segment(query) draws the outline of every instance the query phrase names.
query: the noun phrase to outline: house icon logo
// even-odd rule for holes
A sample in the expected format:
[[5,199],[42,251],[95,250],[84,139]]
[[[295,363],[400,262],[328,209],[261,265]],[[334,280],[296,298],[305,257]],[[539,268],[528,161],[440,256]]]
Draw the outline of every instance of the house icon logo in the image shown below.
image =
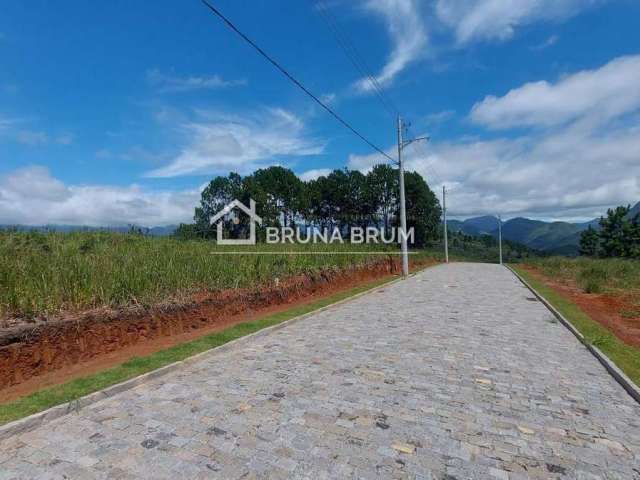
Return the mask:
[[[250,207],[248,207],[237,199],[229,203],[210,220],[210,225],[217,224],[217,244],[222,245],[256,245],[256,223],[262,226],[262,218],[256,214],[256,204],[254,200],[250,198]],[[224,217],[231,213],[236,208],[249,216],[249,238],[243,239],[223,239],[223,231]]]

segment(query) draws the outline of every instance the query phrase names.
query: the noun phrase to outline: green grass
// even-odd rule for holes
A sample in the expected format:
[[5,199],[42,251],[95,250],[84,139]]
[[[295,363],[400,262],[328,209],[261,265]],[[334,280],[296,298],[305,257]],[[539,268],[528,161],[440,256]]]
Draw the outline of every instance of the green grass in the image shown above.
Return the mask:
[[[365,263],[382,257],[370,254],[372,249],[381,250],[381,245],[364,246],[342,245],[258,245],[254,247],[220,247],[209,241],[186,240],[104,232],[49,233],[0,231],[0,319],[12,316],[26,317],[43,316],[102,307],[119,307],[132,304],[151,305],[160,302],[188,300],[192,293],[266,284],[276,278]],[[321,251],[328,255],[219,255],[213,254],[231,250],[268,250],[277,253],[294,250]],[[331,253],[361,250],[365,254],[335,255]]]
[[576,258],[550,257],[544,258],[530,259],[527,263],[538,268],[547,277],[562,281],[574,281],[585,293],[613,293],[630,294],[637,292],[640,300],[640,261],[628,259],[595,259],[583,257]]
[[81,397],[137,376],[219,346],[239,338],[334,303],[389,282],[389,278],[379,280],[342,292],[330,296],[314,302],[296,307],[252,321],[239,324],[219,332],[208,335],[196,340],[177,345],[144,357],[134,358],[120,365],[96,374],[73,380],[63,384],[47,388],[12,402],[0,405],[0,425],[16,420],[58,405],[76,400]]
[[514,265],[513,267],[526,281],[552,304],[585,338],[588,343],[597,347],[607,355],[636,385],[640,385],[640,349],[624,343],[611,332],[591,318],[577,306],[522,268]]

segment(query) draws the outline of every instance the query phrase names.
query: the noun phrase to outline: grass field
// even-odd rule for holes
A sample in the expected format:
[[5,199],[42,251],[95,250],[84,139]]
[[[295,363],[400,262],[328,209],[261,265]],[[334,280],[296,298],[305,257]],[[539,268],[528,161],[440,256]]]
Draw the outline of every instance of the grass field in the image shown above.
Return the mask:
[[538,268],[544,275],[555,280],[567,280],[574,281],[585,293],[621,293],[626,294],[638,291],[638,300],[640,304],[640,261],[625,259],[594,259],[583,257],[576,258],[554,257],[529,259],[526,263]]
[[[355,250],[354,245],[260,245],[253,247],[218,247],[212,242],[103,232],[50,233],[0,232],[0,317],[48,315],[66,311],[76,311],[106,306],[117,307],[132,304],[148,305],[163,301],[182,301],[195,292],[260,285],[275,279],[330,267],[340,267],[367,262],[380,257],[371,253],[372,249],[381,250],[382,246],[359,246],[362,254],[334,254]],[[326,255],[217,255],[221,252],[233,250],[249,251],[266,250],[277,252],[295,250],[326,252]]]

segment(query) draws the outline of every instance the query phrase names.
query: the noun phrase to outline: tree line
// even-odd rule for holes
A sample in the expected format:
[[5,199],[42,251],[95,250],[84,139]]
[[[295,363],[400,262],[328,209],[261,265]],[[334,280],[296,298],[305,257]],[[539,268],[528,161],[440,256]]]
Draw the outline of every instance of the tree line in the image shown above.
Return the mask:
[[[399,182],[397,170],[388,165],[377,165],[365,174],[357,170],[337,169],[326,175],[310,181],[302,181],[292,170],[278,166],[260,169],[247,176],[231,173],[227,176],[216,176],[202,192],[200,203],[195,209],[194,224],[181,224],[176,235],[185,238],[215,238],[215,226],[210,225],[210,219],[235,198],[248,206],[250,198],[256,201],[256,212],[263,220],[262,228],[258,230],[258,239],[264,239],[264,229],[269,226],[311,228],[346,231],[353,227],[379,227],[387,234],[399,225]],[[405,172],[407,226],[414,229],[414,247],[422,247],[430,241],[438,238],[441,213],[440,203],[421,175],[416,172]],[[226,234],[241,236],[247,228],[248,219],[226,219],[223,225]]]
[[630,216],[631,206],[619,206],[614,209],[608,209],[607,214],[599,219],[599,228],[588,227],[588,229],[582,232],[580,240],[580,255],[605,258],[618,257],[635,258],[640,259],[640,213]]

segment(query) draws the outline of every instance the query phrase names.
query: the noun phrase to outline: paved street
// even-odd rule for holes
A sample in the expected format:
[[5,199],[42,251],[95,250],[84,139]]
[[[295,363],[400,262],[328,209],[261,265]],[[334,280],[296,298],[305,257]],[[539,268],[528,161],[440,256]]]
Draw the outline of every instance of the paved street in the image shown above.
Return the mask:
[[456,264],[434,267],[406,281],[393,284],[260,337],[239,342],[229,351],[208,353],[202,361],[0,443],[0,478],[7,478],[309,478],[417,478],[434,479],[601,478],[640,479],[640,408],[573,336],[506,269],[496,265]]

